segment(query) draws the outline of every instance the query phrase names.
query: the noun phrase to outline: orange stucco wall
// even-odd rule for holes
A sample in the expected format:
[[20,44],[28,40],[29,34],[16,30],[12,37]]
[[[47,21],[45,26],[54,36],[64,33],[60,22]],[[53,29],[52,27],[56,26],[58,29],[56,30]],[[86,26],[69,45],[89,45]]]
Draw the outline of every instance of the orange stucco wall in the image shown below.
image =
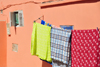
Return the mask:
[[[96,29],[96,27],[100,27],[100,2],[98,1],[96,2],[88,2],[82,3],[84,2],[67,3],[60,5],[58,5],[50,7],[45,8],[41,8],[40,5],[32,3],[24,4],[19,5],[10,7],[5,10],[4,11],[3,13],[7,16],[2,16],[0,13],[0,20],[6,20],[9,24],[9,12],[20,10],[23,10],[24,16],[24,27],[17,27],[16,32],[15,34],[15,29],[14,27],[10,27],[11,35],[12,36],[7,36],[7,67],[52,67],[51,65],[45,62],[42,62],[39,58],[35,56],[31,56],[30,51],[31,40],[31,36],[33,25],[33,21],[39,17],[43,15],[44,15],[44,20],[47,22],[57,26],[62,25],[74,25],[74,29]],[[9,4],[12,4],[24,2],[29,1],[27,0],[19,0],[13,1],[15,0],[7,0],[9,1],[4,0],[0,0],[1,3],[2,1],[2,5],[5,6]],[[18,52],[13,52],[12,49],[12,43],[17,43],[18,45]],[[1,6],[0,6],[1,9],[3,7]],[[39,22],[41,21],[36,21]]]
[[6,29],[6,22],[4,21],[0,21],[0,67],[6,67],[7,63],[6,64],[7,60],[7,37],[6,34],[7,36]]

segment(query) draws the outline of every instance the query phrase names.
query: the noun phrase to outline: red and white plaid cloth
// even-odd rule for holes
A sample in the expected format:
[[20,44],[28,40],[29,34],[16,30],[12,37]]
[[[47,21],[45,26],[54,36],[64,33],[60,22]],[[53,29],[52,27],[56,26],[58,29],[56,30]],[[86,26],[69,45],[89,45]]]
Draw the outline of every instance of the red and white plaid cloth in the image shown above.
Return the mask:
[[72,40],[71,47],[72,61],[72,65],[70,66],[75,67],[100,67],[100,46],[99,35],[99,31],[98,31],[95,29],[91,30],[73,30],[72,33]]

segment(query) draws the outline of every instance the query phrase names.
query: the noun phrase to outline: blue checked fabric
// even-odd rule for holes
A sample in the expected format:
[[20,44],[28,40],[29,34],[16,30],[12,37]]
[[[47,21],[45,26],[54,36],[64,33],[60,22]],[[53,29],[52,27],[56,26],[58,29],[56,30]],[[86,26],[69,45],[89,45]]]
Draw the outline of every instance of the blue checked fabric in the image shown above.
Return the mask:
[[51,31],[51,58],[55,60],[57,60],[66,64],[70,63],[69,62],[70,50],[70,42],[69,42],[71,34],[71,30],[66,30],[59,28],[52,28]]
[[53,63],[52,67],[68,67],[68,65],[63,63],[64,62],[62,62],[52,59],[52,65]]

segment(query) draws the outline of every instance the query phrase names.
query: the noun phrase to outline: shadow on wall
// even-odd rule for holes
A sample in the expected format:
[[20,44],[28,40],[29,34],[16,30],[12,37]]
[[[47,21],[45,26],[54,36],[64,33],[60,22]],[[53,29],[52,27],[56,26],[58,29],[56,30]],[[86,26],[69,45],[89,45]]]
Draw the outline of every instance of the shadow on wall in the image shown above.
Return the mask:
[[42,61],[42,67],[52,67],[52,65],[44,61]]
[[59,4],[50,5],[46,6],[42,6],[41,8],[43,9],[44,8],[54,7],[67,5],[72,5],[76,4],[89,3],[94,3],[100,1],[100,0],[79,0],[79,1],[67,2]]

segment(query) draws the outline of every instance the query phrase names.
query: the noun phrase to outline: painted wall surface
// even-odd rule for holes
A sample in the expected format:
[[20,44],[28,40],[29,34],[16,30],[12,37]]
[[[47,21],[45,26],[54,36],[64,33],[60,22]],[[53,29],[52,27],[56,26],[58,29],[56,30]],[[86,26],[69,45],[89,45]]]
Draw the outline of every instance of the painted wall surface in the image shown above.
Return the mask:
[[4,21],[0,21],[0,67],[6,67],[7,63],[6,64],[7,60],[7,37],[6,34],[7,36],[6,27],[6,22]]
[[[37,4],[32,3],[24,4],[13,6],[12,6],[8,8],[2,12],[7,16],[2,16],[0,13],[0,20],[5,20],[9,23],[10,20],[9,16],[9,12],[11,12],[19,10],[23,10],[24,18],[24,27],[18,27],[16,28],[16,32],[15,34],[15,29],[14,27],[10,27],[11,32],[11,36],[7,36],[7,67],[52,67],[51,65],[45,62],[41,61],[38,57],[34,56],[31,56],[30,51],[31,41],[31,37],[33,25],[33,21],[39,17],[43,15],[44,15],[44,20],[49,23],[57,26],[62,25],[74,25],[74,29],[96,29],[96,27],[100,27],[100,3],[98,0],[97,2],[93,1],[94,2],[88,2],[82,3],[84,2],[67,3],[63,5],[59,5],[45,8],[40,9],[42,8]],[[1,3],[2,1],[2,5],[7,6],[5,5],[11,4],[25,2],[29,0],[18,0],[20,1],[16,0],[17,1],[11,0],[0,0]],[[18,45],[18,52],[13,52],[12,49],[12,43],[17,43]],[[39,22],[40,24],[40,21],[36,21]],[[2,8],[1,6],[0,9]],[[8,17],[8,21],[7,19]]]

